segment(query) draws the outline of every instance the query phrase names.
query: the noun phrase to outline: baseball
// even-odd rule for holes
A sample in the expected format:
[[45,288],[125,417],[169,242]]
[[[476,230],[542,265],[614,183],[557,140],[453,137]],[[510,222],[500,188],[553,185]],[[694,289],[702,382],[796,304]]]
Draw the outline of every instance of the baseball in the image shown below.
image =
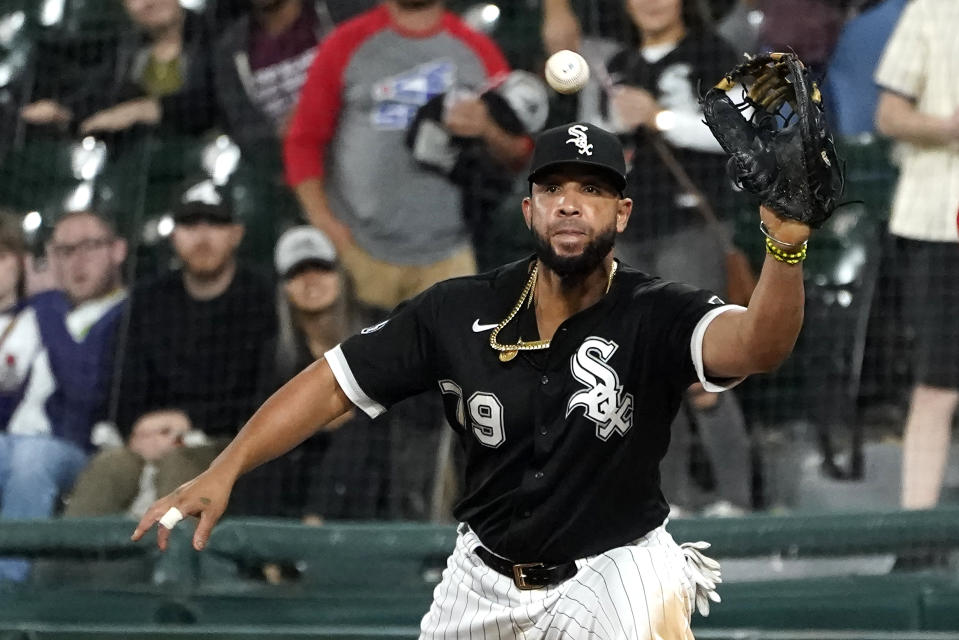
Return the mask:
[[584,58],[576,52],[568,50],[561,50],[548,57],[545,68],[545,78],[550,87],[562,94],[574,94],[583,88],[589,79],[589,67]]

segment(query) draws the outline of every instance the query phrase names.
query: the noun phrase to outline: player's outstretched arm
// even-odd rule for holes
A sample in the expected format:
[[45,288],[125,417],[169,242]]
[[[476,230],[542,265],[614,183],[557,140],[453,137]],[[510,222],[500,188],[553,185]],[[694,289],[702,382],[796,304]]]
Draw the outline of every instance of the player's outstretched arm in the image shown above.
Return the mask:
[[[804,289],[801,262],[790,264],[778,260],[767,254],[758,282],[746,310],[725,312],[710,323],[703,340],[703,362],[707,376],[723,378],[738,378],[775,369],[782,363],[792,350],[802,325],[804,309]],[[797,251],[810,236],[810,227],[799,221],[781,217],[766,207],[760,207],[760,214],[769,234],[781,242],[796,247]]]
[[200,519],[193,538],[193,547],[199,551],[204,547],[214,526],[225,511],[233,486],[240,475],[290,450],[315,432],[347,412],[353,406],[338,384],[326,360],[320,359],[295,377],[266,401],[219,456],[213,461],[208,469],[170,494],[153,503],[138,524],[132,536],[133,541],[139,540],[156,523],[158,527],[158,546],[165,550],[173,522],[166,526],[160,521],[173,507],[184,516],[196,516]]
[[[825,115],[821,93],[805,65],[792,53],[770,53],[751,57],[726,74],[702,99],[704,120],[731,159],[729,166],[738,184],[761,202],[760,211],[768,254],[747,311],[723,313],[708,326],[703,342],[703,363],[708,375],[719,377],[739,377],[776,368],[790,354],[802,324],[804,303],[802,265],[811,228],[820,228],[834,212],[844,187],[843,171]],[[735,103],[727,92],[738,82],[749,92]]]

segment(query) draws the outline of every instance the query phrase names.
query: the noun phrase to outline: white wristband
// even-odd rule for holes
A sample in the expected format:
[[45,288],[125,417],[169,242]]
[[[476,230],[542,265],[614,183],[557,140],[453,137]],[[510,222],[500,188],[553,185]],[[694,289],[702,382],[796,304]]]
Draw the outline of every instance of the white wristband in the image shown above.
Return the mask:
[[184,518],[183,514],[177,507],[172,507],[159,519],[159,524],[168,529],[172,529],[178,522]]

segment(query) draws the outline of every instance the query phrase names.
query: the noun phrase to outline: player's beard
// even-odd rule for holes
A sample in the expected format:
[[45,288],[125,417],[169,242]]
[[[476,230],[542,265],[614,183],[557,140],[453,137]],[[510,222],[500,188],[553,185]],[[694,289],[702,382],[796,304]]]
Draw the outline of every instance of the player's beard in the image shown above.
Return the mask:
[[535,252],[540,261],[548,268],[561,278],[563,286],[570,287],[580,283],[599,266],[612,249],[615,243],[616,229],[614,225],[599,233],[587,243],[582,252],[573,256],[559,256],[550,243],[548,238],[538,233],[535,229],[531,229]]

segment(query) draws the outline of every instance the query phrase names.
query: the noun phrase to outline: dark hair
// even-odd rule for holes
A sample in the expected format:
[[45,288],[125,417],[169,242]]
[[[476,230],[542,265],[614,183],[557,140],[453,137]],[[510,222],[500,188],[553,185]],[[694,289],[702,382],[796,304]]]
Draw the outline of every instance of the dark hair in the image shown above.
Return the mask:
[[22,229],[21,216],[6,210],[0,210],[0,249],[12,252],[17,256],[20,269],[20,274],[16,286],[18,299],[22,300],[25,296],[25,259],[28,248]]
[[0,210],[0,248],[23,255],[27,250],[27,246],[22,229],[21,217],[7,210]]

